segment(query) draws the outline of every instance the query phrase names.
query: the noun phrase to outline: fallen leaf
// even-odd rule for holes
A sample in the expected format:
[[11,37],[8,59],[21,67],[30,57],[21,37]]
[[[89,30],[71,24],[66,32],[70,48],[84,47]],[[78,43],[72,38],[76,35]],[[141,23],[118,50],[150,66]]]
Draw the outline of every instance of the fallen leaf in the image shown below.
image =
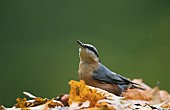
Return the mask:
[[28,104],[27,105],[26,98],[20,99],[22,98],[17,98],[16,100],[18,103],[14,106],[17,108],[26,108]]
[[86,85],[85,84],[83,80],[80,80],[80,82],[75,81],[71,80],[69,83],[71,86],[70,95],[69,93],[70,97],[69,95],[69,100],[68,102],[70,106],[73,102],[86,102],[84,101],[89,100],[90,102],[90,107],[94,107],[98,100],[103,99],[106,97],[100,93],[98,93],[96,89],[92,89]]
[[70,108],[78,110],[81,109],[89,108],[90,106],[90,101],[88,100],[84,102],[73,102],[70,106]]
[[126,91],[122,93],[123,97],[127,98],[128,99],[139,100],[143,100],[148,101],[152,100],[152,94],[149,92],[152,90],[145,90],[133,89],[130,89],[126,90]]
[[49,108],[54,108],[59,106],[63,107],[64,106],[62,102],[61,101],[51,100],[49,102],[45,102],[47,103]]
[[[159,88],[158,87],[154,87],[151,91],[152,101],[151,99],[150,104],[157,104],[161,103],[161,97],[159,92]],[[148,93],[149,93],[149,92],[148,91]]]
[[104,109],[112,110],[116,110],[113,105],[110,104],[106,102],[100,102],[96,104],[96,107],[100,108],[106,110]]

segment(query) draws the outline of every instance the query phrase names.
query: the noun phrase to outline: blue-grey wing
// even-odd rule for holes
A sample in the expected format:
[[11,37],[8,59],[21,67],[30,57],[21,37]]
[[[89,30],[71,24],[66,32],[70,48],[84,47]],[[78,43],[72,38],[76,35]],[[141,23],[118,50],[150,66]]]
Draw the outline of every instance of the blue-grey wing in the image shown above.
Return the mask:
[[105,74],[101,71],[96,70],[95,72],[94,70],[93,77],[92,75],[93,79],[97,80],[111,84],[113,83],[112,79],[111,79]]
[[124,85],[129,84],[129,80],[125,78],[122,76],[122,77],[119,75],[111,71],[103,65],[101,64],[100,64],[98,69],[95,70],[93,75],[93,79],[94,79],[108,83],[113,84],[117,84]]

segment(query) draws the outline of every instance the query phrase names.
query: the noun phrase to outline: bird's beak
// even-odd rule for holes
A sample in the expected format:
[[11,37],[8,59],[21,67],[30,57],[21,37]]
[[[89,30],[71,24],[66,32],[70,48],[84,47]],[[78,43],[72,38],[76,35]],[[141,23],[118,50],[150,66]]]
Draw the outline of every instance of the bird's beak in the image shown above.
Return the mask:
[[78,40],[77,41],[77,42],[80,47],[81,48],[85,48],[84,44]]

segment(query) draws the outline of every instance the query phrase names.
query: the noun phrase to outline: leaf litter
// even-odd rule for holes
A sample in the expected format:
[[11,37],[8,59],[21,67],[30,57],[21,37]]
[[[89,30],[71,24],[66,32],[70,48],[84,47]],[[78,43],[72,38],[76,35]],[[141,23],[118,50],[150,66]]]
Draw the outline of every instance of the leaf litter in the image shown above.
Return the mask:
[[0,110],[80,110],[78,109],[85,110],[164,110],[168,109],[170,110],[170,95],[167,91],[163,90],[159,90],[159,88],[157,87],[152,88],[147,85],[140,79],[134,79],[133,82],[135,82],[141,85],[146,90],[133,89],[129,89],[123,92],[121,96],[117,96],[104,90],[86,85],[83,80],[77,81],[71,80],[69,83],[71,88],[69,94],[65,94],[61,95],[56,98],[51,99],[39,97],[37,97],[27,92],[23,92],[23,94],[32,99],[30,100],[25,99],[27,98],[18,98],[16,99],[17,103],[11,108],[7,108],[2,105],[0,105]]

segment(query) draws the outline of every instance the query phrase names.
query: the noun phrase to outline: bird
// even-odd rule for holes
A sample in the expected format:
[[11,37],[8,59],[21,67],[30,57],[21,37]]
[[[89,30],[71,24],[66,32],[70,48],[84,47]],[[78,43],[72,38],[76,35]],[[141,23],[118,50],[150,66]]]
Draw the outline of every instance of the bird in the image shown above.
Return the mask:
[[92,45],[83,43],[79,40],[77,40],[77,42],[79,46],[79,54],[80,60],[79,64],[78,75],[79,79],[84,81],[86,85],[92,86],[98,88],[105,90],[118,96],[121,96],[123,91],[127,90],[128,89],[133,89],[135,88],[144,90],[145,89],[141,88],[139,84],[133,82],[129,79],[114,72],[113,72],[110,70],[105,66],[101,63],[97,49]]

